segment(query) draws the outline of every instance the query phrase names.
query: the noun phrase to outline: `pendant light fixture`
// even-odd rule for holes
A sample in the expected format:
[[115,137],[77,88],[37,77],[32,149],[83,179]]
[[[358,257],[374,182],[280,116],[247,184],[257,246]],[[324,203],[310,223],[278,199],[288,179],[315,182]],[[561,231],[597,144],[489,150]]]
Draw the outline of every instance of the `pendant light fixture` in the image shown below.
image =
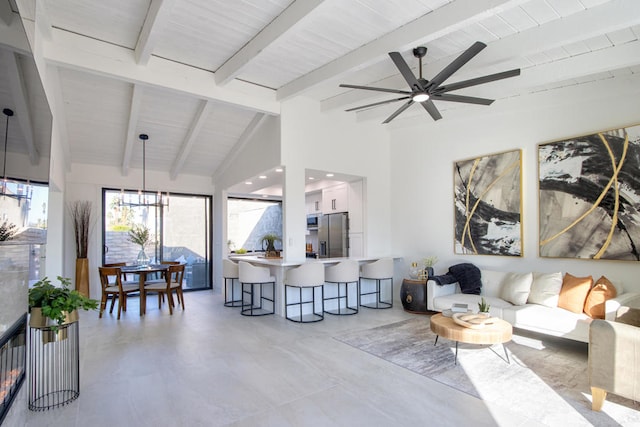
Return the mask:
[[136,202],[135,197],[132,199],[130,194],[125,196],[124,190],[121,190],[121,194],[119,204],[120,206],[139,207],[169,207],[169,194],[167,191],[164,196],[163,193],[159,191],[157,193],[151,192],[148,193],[146,189],[146,144],[149,138],[148,134],[140,134],[139,137],[142,143],[142,188],[138,190],[138,196]]
[[[6,169],[7,161],[8,139],[8,134],[9,118],[14,115],[14,111],[8,108],[4,108],[2,112],[6,116],[6,120],[4,144],[4,151],[3,166],[2,183],[0,192],[0,196],[13,198],[18,200],[19,202],[25,199],[28,201],[32,198],[32,189],[30,189],[29,181],[27,181],[26,188],[24,182],[17,181],[7,178]],[[14,192],[13,190],[9,187],[14,187]]]

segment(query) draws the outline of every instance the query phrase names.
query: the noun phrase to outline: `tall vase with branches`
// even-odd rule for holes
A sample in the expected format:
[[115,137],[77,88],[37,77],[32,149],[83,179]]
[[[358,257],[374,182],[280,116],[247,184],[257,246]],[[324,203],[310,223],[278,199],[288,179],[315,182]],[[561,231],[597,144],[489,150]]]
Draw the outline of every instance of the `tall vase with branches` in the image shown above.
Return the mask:
[[74,201],[69,204],[69,211],[73,222],[76,250],[76,289],[86,297],[90,297],[88,258],[88,243],[90,231],[92,214],[92,202],[84,200],[85,201]]
[[140,245],[140,250],[136,262],[138,265],[145,266],[149,264],[149,259],[145,253],[145,249],[146,245],[150,242],[151,238],[150,231],[146,226],[139,224],[141,225],[134,225],[130,231],[129,229],[129,241],[135,244]]

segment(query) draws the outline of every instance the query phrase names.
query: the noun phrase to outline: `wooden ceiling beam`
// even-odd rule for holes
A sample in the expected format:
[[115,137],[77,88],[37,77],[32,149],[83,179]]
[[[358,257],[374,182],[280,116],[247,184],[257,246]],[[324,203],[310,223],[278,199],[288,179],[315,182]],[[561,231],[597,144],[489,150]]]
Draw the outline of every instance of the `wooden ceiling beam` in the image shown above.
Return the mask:
[[184,167],[185,162],[191,151],[195,142],[198,137],[203,126],[206,122],[213,108],[213,103],[206,101],[202,101],[200,106],[189,129],[188,133],[181,146],[178,154],[172,166],[170,173],[170,179],[175,180]]
[[318,7],[324,0],[298,0],[294,2],[230,58],[215,72],[215,80],[218,85],[224,85],[233,79],[242,72],[243,68],[262,51],[297,24],[302,19]]
[[208,100],[222,102],[239,107],[272,115],[280,115],[280,104],[276,101],[274,90],[238,80],[234,80],[223,87],[216,85],[212,73],[208,71],[152,56],[146,66],[140,66],[135,60],[132,50],[54,28],[52,41],[45,40],[43,44],[43,54],[47,62],[58,66],[90,73],[145,86],[153,86]]
[[175,0],[152,0],[135,48],[135,58],[137,63],[141,65],[146,65],[150,58],[157,43],[160,31],[165,26],[171,11],[175,3]]
[[[640,3],[636,0],[622,0],[603,4],[563,18],[546,23],[490,43],[483,53],[473,59],[473,72],[465,78],[494,73],[496,65],[513,58],[513,52],[518,52],[519,57],[523,57],[584,40],[597,36],[640,24]],[[370,91],[351,90],[321,101],[321,111],[352,107],[381,95]],[[454,55],[426,64],[425,77],[429,78],[450,63],[458,55]],[[405,89],[406,83],[399,74],[366,85]],[[465,69],[463,68],[458,75],[451,77],[450,82],[464,79]]]
[[225,159],[215,171],[212,177],[212,182],[215,183],[218,179],[227,169],[228,165],[232,164],[235,158],[237,157],[249,140],[257,131],[267,117],[267,115],[261,113],[257,113],[244,130]]
[[140,85],[134,84],[132,90],[131,101],[129,107],[129,112],[126,137],[122,163],[122,175],[127,177],[129,170],[133,151],[133,147],[138,140],[138,135],[136,134],[140,113],[140,108],[145,89]]
[[321,82],[338,76],[349,71],[360,69],[385,59],[388,51],[401,51],[409,49],[416,40],[420,40],[424,43],[444,36],[468,25],[524,3],[522,0],[458,0],[439,8],[343,56],[283,86],[277,90],[277,100],[283,100],[299,94]]

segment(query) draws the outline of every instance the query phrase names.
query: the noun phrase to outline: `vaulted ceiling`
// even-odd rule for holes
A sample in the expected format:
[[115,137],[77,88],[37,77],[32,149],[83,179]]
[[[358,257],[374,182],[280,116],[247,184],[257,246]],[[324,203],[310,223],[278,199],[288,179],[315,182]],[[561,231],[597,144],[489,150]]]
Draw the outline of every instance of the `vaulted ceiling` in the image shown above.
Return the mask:
[[[0,26],[10,26],[10,15],[19,12],[27,22],[36,20],[45,37],[42,51],[55,79],[59,80],[58,110],[68,161],[121,167],[123,175],[142,164],[138,134],[148,133],[151,142],[147,150],[147,169],[170,171],[173,179],[183,173],[212,176],[230,152],[257,129],[266,115],[279,115],[281,101],[300,95],[318,99],[322,110],[341,110],[394,97],[382,93],[340,88],[339,83],[406,89],[407,85],[387,54],[398,50],[417,75],[412,47],[427,46],[424,76],[428,80],[477,40],[489,46],[449,79],[453,82],[520,67],[521,76],[462,90],[458,93],[500,100],[605,79],[640,73],[640,1],[631,0],[295,0],[40,0],[34,3],[18,0],[10,8],[0,7]],[[361,121],[381,122],[400,105],[391,104],[349,113]],[[418,119],[428,127],[434,122],[422,109],[414,106],[388,126],[401,126]],[[437,104],[445,120],[454,110],[474,114],[487,106],[442,102]],[[16,93],[0,91],[2,106],[15,103]]]

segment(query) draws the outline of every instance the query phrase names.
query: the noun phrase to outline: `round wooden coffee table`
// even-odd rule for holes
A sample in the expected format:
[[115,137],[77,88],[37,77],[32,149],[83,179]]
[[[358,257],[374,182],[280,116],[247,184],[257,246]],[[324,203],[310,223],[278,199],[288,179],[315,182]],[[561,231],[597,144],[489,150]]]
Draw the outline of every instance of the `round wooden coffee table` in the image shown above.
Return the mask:
[[479,329],[468,328],[455,323],[452,318],[443,316],[441,313],[430,316],[430,330],[436,334],[434,345],[435,347],[440,336],[455,341],[456,343],[455,363],[457,363],[458,342],[489,345],[502,344],[504,350],[507,363],[510,363],[508,354],[503,344],[511,340],[512,336],[512,325],[501,319],[495,319],[494,323],[485,326]]

